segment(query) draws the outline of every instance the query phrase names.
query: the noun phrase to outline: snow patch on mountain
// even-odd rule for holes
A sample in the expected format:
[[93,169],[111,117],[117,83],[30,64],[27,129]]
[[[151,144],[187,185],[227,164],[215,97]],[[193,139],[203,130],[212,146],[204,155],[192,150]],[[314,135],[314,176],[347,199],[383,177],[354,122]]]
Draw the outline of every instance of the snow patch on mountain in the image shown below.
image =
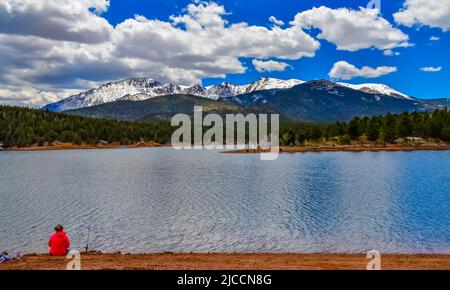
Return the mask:
[[389,96],[401,99],[413,100],[413,98],[394,89],[386,85],[382,84],[366,83],[368,84],[358,84],[338,83],[339,85],[356,90],[366,92],[364,93],[376,94],[380,94]]
[[305,81],[294,79],[287,80],[283,80],[271,78],[263,78],[249,85],[247,85],[246,92],[244,93],[249,93],[251,92],[263,90],[278,89],[286,89],[305,83]]
[[214,86],[210,86],[205,88],[205,93],[203,97],[211,99],[216,100],[223,98],[228,98],[245,93],[248,87],[248,85],[242,85],[242,86],[229,83],[222,83],[222,84]]

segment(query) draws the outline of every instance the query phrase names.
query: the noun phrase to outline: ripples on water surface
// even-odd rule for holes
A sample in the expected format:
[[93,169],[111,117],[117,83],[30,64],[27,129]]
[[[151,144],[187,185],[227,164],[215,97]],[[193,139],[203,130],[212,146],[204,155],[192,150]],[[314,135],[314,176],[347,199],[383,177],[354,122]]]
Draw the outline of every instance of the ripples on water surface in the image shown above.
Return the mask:
[[227,155],[206,151],[175,151],[167,149],[150,149],[24,152],[0,152],[0,249],[19,250],[23,252],[47,252],[46,242],[54,224],[64,223],[76,250],[84,248],[88,227],[91,223],[91,248],[98,251],[149,252],[362,252],[375,249],[383,252],[422,253],[450,253],[450,152],[336,153],[282,154],[276,162],[261,162],[258,155]]

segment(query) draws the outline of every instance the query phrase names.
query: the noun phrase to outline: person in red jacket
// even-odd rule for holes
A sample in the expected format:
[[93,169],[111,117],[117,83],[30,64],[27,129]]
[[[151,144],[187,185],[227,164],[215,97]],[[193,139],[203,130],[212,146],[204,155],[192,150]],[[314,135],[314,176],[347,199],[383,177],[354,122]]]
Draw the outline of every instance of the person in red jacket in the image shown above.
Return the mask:
[[48,243],[50,250],[49,254],[53,256],[66,256],[70,247],[70,243],[69,239],[64,231],[64,229],[62,225],[57,225],[55,228],[55,234],[52,235]]

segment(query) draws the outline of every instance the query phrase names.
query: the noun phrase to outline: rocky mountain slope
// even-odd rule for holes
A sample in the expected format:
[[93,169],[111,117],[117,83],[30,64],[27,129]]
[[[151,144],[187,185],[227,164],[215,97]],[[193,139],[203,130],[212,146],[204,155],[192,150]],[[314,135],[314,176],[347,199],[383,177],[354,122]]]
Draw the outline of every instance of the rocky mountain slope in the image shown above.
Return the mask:
[[205,88],[198,84],[190,87],[168,83],[164,84],[149,78],[132,78],[103,85],[98,88],[87,91],[67,98],[56,103],[50,104],[43,108],[57,112],[94,106],[112,102],[119,100],[140,101],[156,97],[179,94],[192,95],[215,100],[232,97],[242,94],[256,91],[274,89],[287,89],[299,84],[303,83],[303,81],[297,80],[281,80],[270,78],[263,78],[253,83],[241,86],[229,83],[223,83],[219,85],[207,87]]
[[178,113],[192,114],[193,106],[203,106],[206,113],[214,112],[223,115],[230,113],[279,113],[284,119],[319,122],[347,121],[356,116],[366,116],[383,115],[389,113],[398,113],[418,111],[427,111],[444,108],[447,100],[443,99],[426,101],[398,95],[389,95],[373,91],[367,92],[360,91],[325,80],[306,82],[288,89],[259,90],[230,97],[222,98],[216,100],[190,95],[174,95],[154,97],[139,102],[140,95],[135,95],[136,99],[131,100],[127,97],[121,100],[96,106],[67,111],[71,114],[100,118],[140,121],[159,119],[170,120],[172,116]]

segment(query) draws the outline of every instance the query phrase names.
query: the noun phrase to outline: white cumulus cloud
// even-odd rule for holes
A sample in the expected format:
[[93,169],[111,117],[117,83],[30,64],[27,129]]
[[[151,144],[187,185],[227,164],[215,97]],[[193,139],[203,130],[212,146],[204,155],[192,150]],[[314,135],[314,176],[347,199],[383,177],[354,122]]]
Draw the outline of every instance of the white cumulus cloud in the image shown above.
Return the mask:
[[330,77],[335,79],[348,80],[358,77],[367,78],[377,78],[381,76],[389,74],[397,71],[396,67],[381,66],[376,68],[373,68],[366,66],[359,68],[345,61],[339,61],[334,64],[333,67],[329,73]]
[[404,6],[402,10],[394,14],[394,18],[397,23],[410,27],[417,25],[423,25],[441,29],[445,31],[450,30],[450,0],[405,0]]
[[386,50],[382,53],[386,56],[398,56],[402,54],[398,52],[394,52],[393,50]]
[[353,10],[345,8],[333,9],[323,6],[302,12],[296,15],[295,20],[291,23],[305,29],[312,28],[316,28],[321,31],[317,38],[324,39],[335,44],[339,50],[354,51],[373,47],[381,50],[392,49],[398,47],[406,47],[410,45],[408,36],[398,29],[393,27],[387,20],[378,15],[378,10],[362,8],[358,10]]
[[57,101],[63,96],[68,97],[73,94],[77,92],[76,90],[45,91],[41,91],[32,87],[27,86],[23,87],[18,87],[0,86],[0,102],[4,104],[13,105],[20,105],[37,106]]
[[[154,78],[164,82],[168,81],[184,84],[192,84],[208,77],[224,77],[228,74],[243,73],[247,70],[239,58],[295,60],[305,57],[314,57],[316,52],[320,47],[320,43],[297,26],[289,26],[284,29],[278,26],[268,28],[263,26],[251,25],[245,22],[229,23],[225,7],[216,3],[197,1],[187,7],[181,15],[174,15],[167,21],[146,18],[138,15],[131,19],[127,19],[113,27],[101,16],[109,7],[109,0],[40,0],[0,0],[0,102],[22,101],[23,103],[44,104],[53,99],[56,93],[63,99],[67,90],[84,90],[108,81],[137,76],[145,76]],[[21,88],[33,88],[26,91]]]
[[283,62],[274,61],[272,60],[266,61],[258,60],[254,59],[252,63],[257,71],[261,73],[264,72],[285,71],[287,68],[292,67],[288,64]]
[[269,21],[275,24],[276,25],[281,26],[285,25],[284,21],[278,19],[274,16],[271,16],[269,19]]
[[80,42],[83,43],[96,43],[109,41],[113,28],[106,19],[102,18],[98,14],[106,11],[109,6],[109,0],[60,0],[56,1],[52,0],[0,0],[0,33],[9,34],[36,36],[48,39]]
[[421,71],[426,72],[439,72],[444,68],[441,66],[437,67],[424,67],[420,68]]

